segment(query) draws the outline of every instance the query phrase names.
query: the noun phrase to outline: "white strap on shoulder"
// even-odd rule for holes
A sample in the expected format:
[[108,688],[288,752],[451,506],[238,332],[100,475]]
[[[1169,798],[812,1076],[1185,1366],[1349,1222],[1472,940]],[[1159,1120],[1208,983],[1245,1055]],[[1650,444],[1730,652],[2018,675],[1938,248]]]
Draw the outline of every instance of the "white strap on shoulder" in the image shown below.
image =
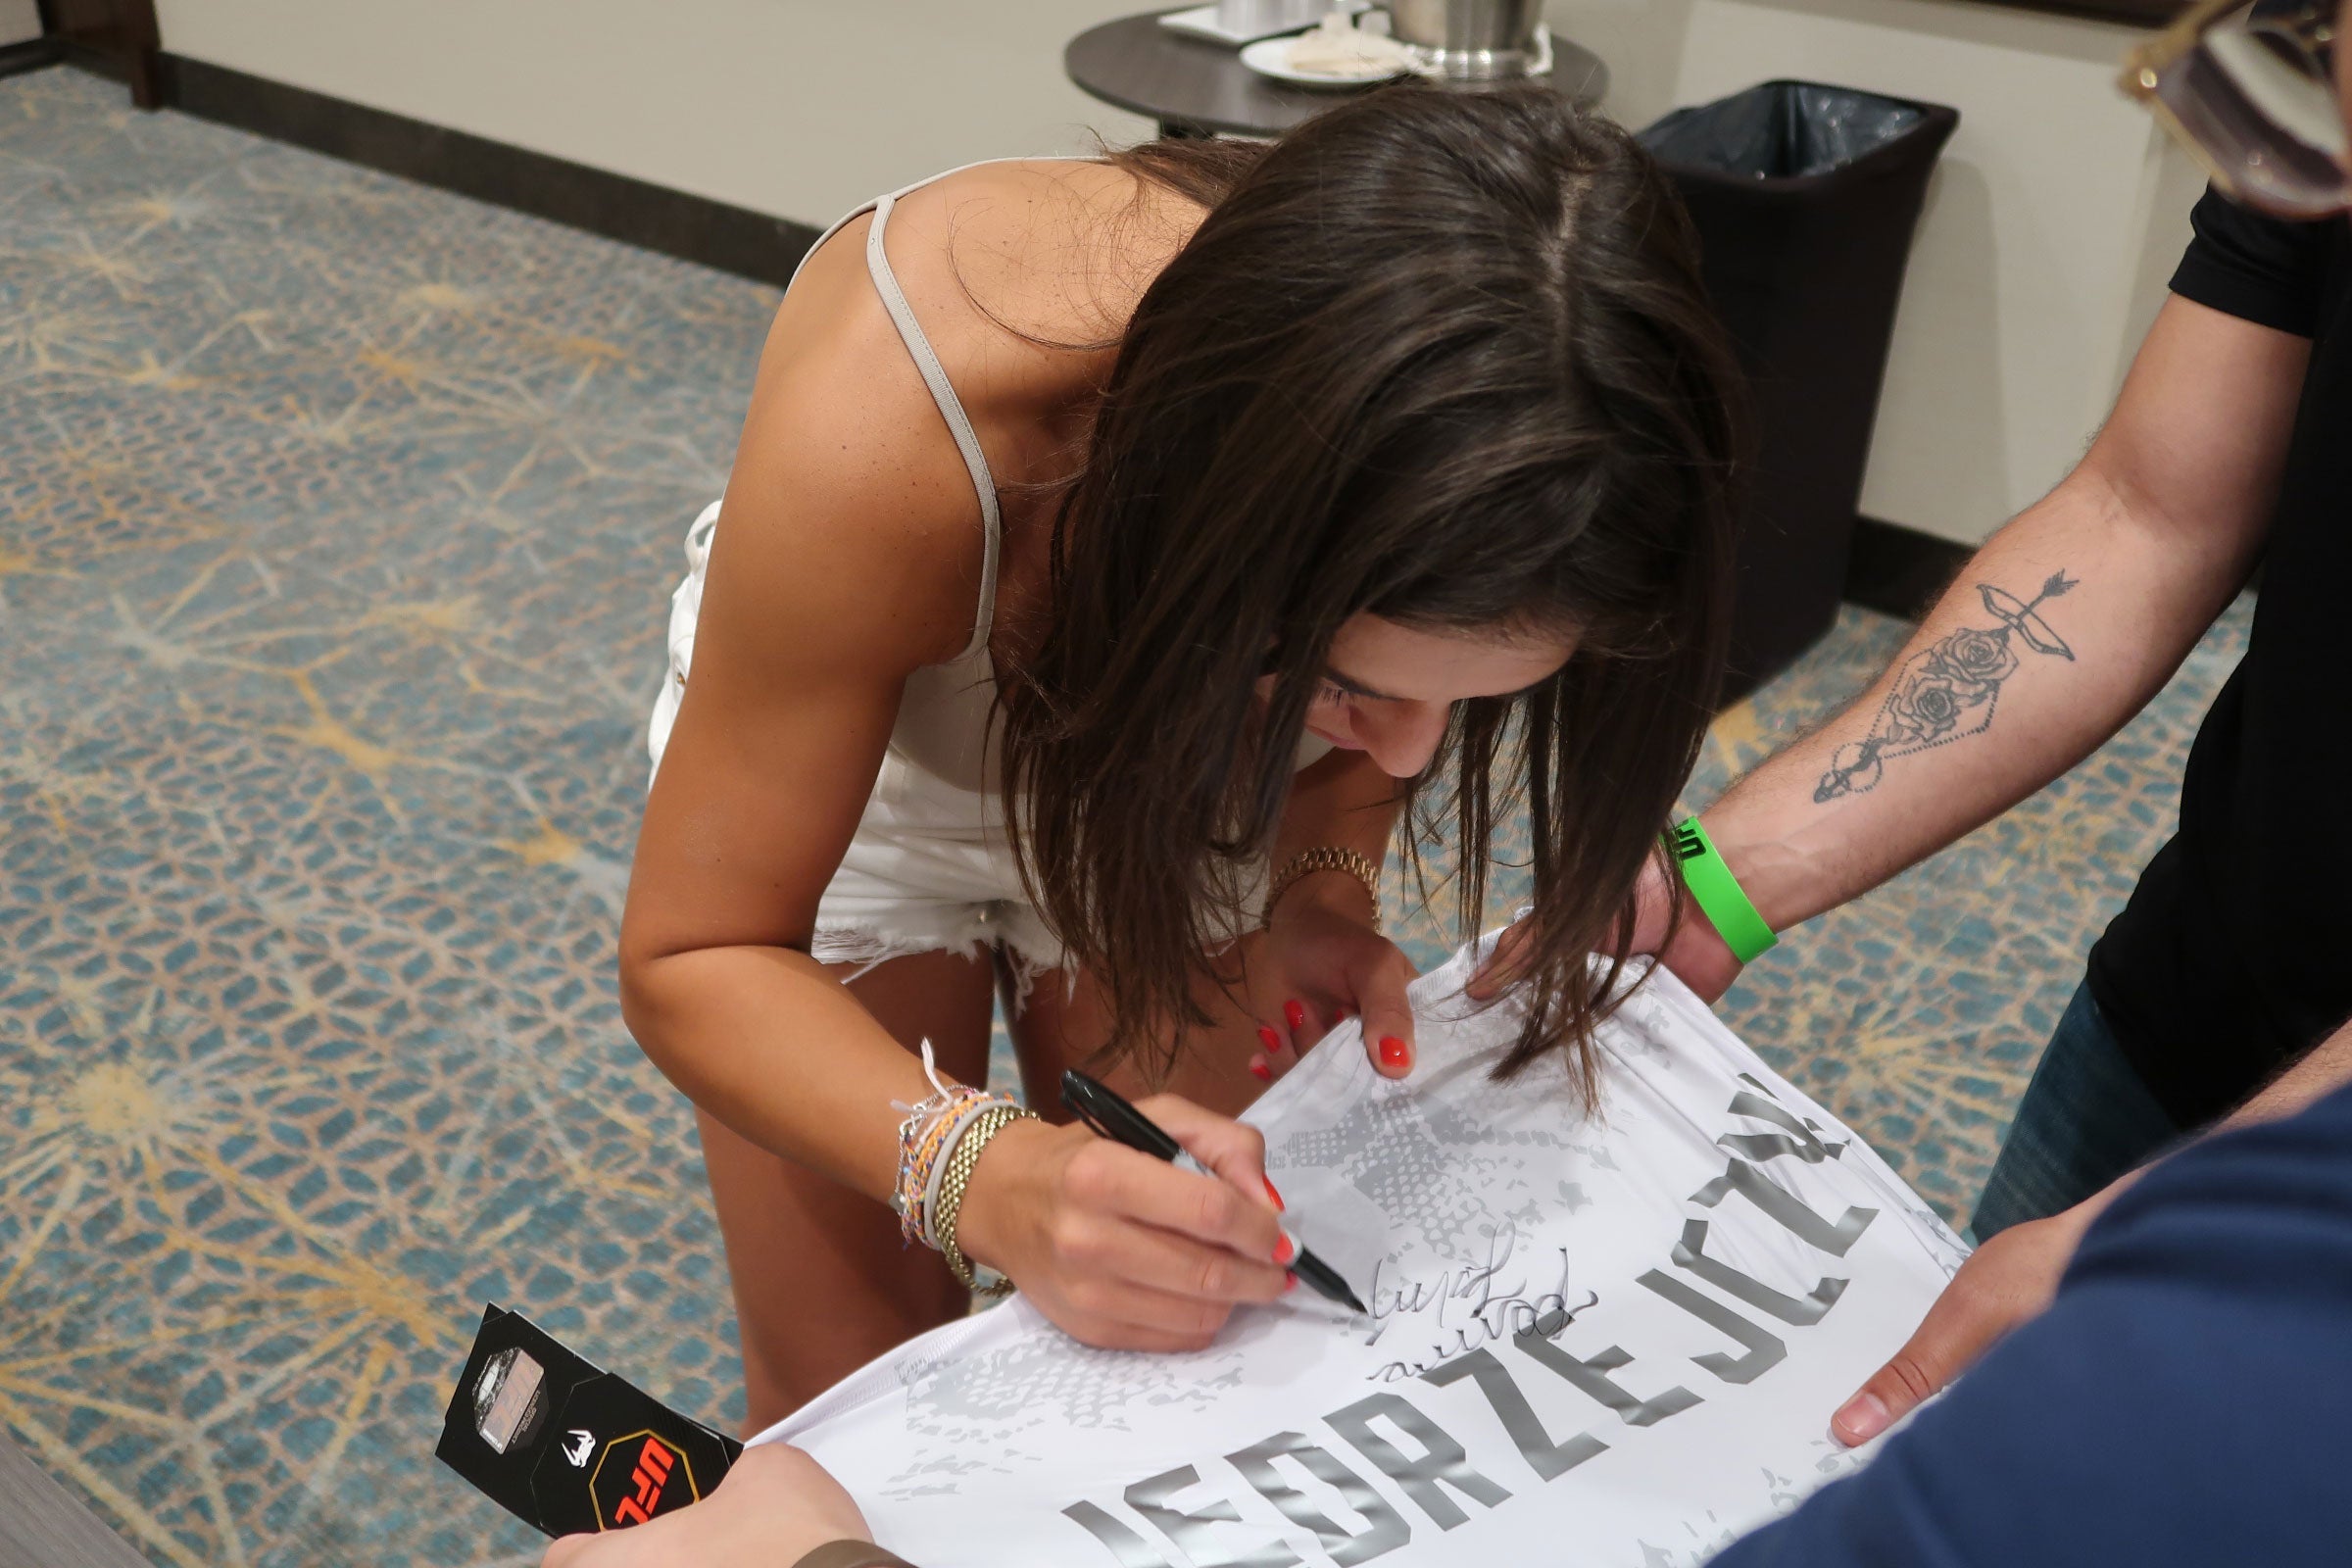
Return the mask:
[[[943,416],[971,475],[985,525],[983,568],[973,634],[959,659],[968,659],[985,652],[993,626],[1002,528],[1001,513],[993,477],[970,419],[890,268],[884,245],[887,219],[897,200],[937,180],[988,164],[1036,160],[1004,158],[979,161],[921,179],[846,214],[818,237],[793,271],[794,281],[811,255],[845,226],[869,211],[874,215],[866,246],[868,270],[883,303]],[[1093,162],[1089,157],[1046,161]]]
[[899,192],[876,201],[866,245],[867,268],[884,305],[947,424],[969,471],[979,502],[984,529],[984,556],[972,637],[958,659],[972,658],[986,649],[993,625],[1002,529],[1001,513],[992,472],[969,417],[889,265],[885,248],[885,228]]

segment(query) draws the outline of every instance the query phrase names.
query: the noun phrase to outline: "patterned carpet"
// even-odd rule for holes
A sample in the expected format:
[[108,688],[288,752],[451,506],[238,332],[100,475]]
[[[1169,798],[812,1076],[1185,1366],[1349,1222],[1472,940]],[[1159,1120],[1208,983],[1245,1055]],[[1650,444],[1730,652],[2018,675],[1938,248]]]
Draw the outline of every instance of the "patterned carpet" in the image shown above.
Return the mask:
[[[187,120],[127,111],[119,88],[58,70],[0,82],[0,1419],[158,1564],[443,1566],[535,1562],[536,1540],[430,1462],[445,1390],[485,1298],[514,1303],[686,1409],[730,1422],[740,1410],[720,1254],[684,1108],[626,1039],[612,996],[611,951],[644,775],[641,721],[660,677],[659,625],[683,525],[721,484],[773,295],[761,288]],[[2152,710],[2075,776],[1868,901],[1793,935],[1724,1004],[1737,1028],[1862,1129],[1946,1214],[1963,1213],[2086,947],[2171,821],[2176,770],[2197,715],[2243,644],[2244,610],[2232,611]],[[1853,612],[1800,667],[1724,718],[1694,793],[1700,799],[1860,685],[1901,640],[1900,624]]]

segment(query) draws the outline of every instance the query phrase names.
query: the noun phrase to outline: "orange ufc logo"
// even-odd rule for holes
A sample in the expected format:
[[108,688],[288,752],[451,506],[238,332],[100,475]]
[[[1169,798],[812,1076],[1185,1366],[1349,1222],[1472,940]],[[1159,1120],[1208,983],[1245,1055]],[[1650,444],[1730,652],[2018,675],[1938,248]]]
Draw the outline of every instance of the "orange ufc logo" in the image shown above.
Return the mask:
[[622,1497],[614,1509],[615,1524],[634,1524],[647,1522],[659,1508],[662,1493],[674,1463],[674,1456],[658,1439],[648,1436],[644,1442],[631,1477],[635,1487],[634,1494]]
[[649,1431],[632,1434],[608,1444],[590,1483],[602,1527],[612,1529],[646,1523],[665,1510],[684,1506],[698,1497],[690,1466],[680,1453]]

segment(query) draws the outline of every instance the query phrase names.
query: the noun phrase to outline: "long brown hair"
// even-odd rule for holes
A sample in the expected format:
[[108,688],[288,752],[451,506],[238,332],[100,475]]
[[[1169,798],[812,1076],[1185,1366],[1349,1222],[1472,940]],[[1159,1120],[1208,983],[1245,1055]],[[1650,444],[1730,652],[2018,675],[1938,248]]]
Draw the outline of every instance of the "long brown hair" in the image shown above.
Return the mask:
[[1205,220],[1146,290],[1121,339],[1078,472],[1054,523],[1048,629],[1002,692],[1003,748],[1011,830],[1025,884],[1075,962],[1102,980],[1114,1016],[1109,1051],[1165,1073],[1179,1027],[1207,1020],[1199,997],[1209,949],[1255,912],[1240,908],[1293,788],[1295,752],[1336,630],[1358,612],[1429,629],[1574,634],[1577,650],[1559,674],[1527,694],[1457,703],[1444,748],[1411,791],[1417,827],[1454,826],[1463,933],[1482,922],[1494,825],[1522,806],[1531,819],[1532,1009],[1504,1074],[1562,1042],[1578,1085],[1592,1084],[1592,1032],[1610,1007],[1630,934],[1631,893],[1696,758],[1723,663],[1738,432],[1736,368],[1702,294],[1690,223],[1652,161],[1625,131],[1538,88],[1464,93],[1415,85],[1379,90],[1319,116],[1267,149],[1161,142],[1113,156],[1142,178],[1211,205]]

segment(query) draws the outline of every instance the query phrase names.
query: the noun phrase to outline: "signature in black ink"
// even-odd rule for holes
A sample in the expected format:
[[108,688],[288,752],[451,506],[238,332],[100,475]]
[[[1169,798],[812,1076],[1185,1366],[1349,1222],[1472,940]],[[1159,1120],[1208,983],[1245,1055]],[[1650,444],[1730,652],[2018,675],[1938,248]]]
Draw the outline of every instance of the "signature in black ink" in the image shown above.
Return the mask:
[[1839,747],[1813,793],[1818,804],[1870,790],[1881,780],[1884,760],[1982,732],[1989,725],[2001,684],[2021,665],[2012,638],[2035,652],[2074,661],[2074,652],[2036,612],[2044,602],[2061,597],[2079,584],[2061,571],[2052,574],[2030,604],[1990,584],[1977,584],[1982,602],[2000,624],[1990,628],[1961,627],[1907,660],[1866,738]]
[[1522,1243],[1516,1223],[1507,1222],[1491,1236],[1486,1259],[1480,1264],[1443,1272],[1431,1280],[1408,1281],[1384,1289],[1382,1274],[1390,1266],[1386,1257],[1375,1267],[1368,1303],[1374,1326],[1365,1343],[1376,1346],[1399,1318],[1434,1316],[1421,1330],[1435,1332],[1424,1352],[1387,1362],[1370,1375],[1373,1381],[1394,1382],[1414,1378],[1440,1362],[1498,1340],[1533,1334],[1548,1340],[1598,1300],[1597,1293],[1588,1291],[1586,1299],[1572,1306],[1567,1299],[1569,1266],[1565,1248],[1561,1249],[1556,1288],[1531,1295],[1522,1269],[1516,1282],[1504,1286],[1500,1278]]

